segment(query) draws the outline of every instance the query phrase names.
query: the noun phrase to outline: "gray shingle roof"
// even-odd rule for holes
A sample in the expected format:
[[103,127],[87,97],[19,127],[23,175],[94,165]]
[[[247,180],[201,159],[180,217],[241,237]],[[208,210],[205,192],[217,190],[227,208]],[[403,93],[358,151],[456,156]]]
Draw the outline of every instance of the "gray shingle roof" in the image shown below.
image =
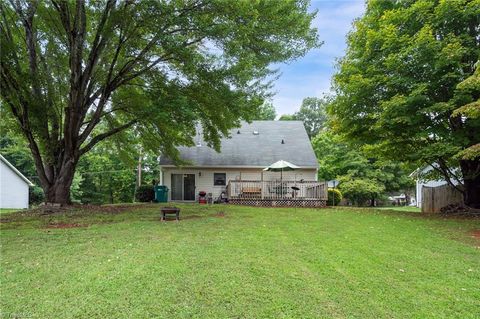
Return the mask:
[[[305,129],[301,121],[254,121],[250,123],[243,122],[240,128],[231,129],[231,138],[223,138],[221,144],[221,152],[219,153],[208,147],[199,136],[195,141],[200,140],[200,146],[186,147],[179,147],[180,155],[181,158],[192,163],[196,166],[204,167],[209,166],[224,166],[265,167],[279,160],[284,160],[301,167],[305,167],[318,168],[318,163]],[[173,165],[172,161],[167,158],[162,157],[160,161],[160,165]],[[258,135],[254,135],[254,131],[258,131]],[[240,130],[240,134],[236,133]]]

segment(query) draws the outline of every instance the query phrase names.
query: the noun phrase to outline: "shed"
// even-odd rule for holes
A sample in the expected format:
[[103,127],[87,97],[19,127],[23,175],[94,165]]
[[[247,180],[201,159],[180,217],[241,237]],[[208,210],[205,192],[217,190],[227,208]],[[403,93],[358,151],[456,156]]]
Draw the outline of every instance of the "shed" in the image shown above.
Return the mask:
[[16,208],[21,209],[29,207],[29,187],[34,185],[6,159],[0,154],[0,208]]

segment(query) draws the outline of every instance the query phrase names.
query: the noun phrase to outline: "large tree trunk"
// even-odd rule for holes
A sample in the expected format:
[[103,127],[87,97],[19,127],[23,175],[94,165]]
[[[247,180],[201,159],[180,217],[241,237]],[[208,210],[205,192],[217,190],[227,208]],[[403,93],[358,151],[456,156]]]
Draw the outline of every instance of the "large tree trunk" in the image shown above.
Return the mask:
[[42,187],[44,191],[45,195],[45,202],[63,205],[67,205],[71,203],[70,192],[71,185],[74,177],[76,165],[74,161],[68,161],[64,162],[62,166],[55,175],[53,182],[46,184],[42,183]]
[[480,208],[480,160],[461,160],[460,165],[464,182],[464,204],[470,207],[475,208]]

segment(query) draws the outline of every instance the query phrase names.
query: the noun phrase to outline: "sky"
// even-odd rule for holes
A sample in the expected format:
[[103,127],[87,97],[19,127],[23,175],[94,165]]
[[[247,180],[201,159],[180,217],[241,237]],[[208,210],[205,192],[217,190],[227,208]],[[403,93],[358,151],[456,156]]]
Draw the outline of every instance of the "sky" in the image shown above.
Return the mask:
[[364,13],[365,7],[364,0],[312,0],[310,11],[319,10],[313,24],[318,29],[319,39],[325,43],[320,48],[309,51],[305,56],[287,64],[276,65],[280,73],[280,77],[275,83],[273,89],[275,94],[272,101],[278,115],[295,113],[299,108],[304,97],[322,97],[324,93],[330,93],[331,79],[335,69],[335,59],[343,56],[346,48],[346,35],[351,29],[353,20],[359,17]]

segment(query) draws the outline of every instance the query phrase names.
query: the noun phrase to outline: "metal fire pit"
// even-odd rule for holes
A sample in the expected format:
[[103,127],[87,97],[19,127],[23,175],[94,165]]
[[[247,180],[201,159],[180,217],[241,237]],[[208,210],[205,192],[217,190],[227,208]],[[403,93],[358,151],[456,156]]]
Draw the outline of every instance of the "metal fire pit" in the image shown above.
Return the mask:
[[165,207],[161,209],[161,220],[164,221],[166,220],[166,216],[167,214],[171,215],[175,214],[176,220],[179,221],[179,219],[180,209],[175,207]]

